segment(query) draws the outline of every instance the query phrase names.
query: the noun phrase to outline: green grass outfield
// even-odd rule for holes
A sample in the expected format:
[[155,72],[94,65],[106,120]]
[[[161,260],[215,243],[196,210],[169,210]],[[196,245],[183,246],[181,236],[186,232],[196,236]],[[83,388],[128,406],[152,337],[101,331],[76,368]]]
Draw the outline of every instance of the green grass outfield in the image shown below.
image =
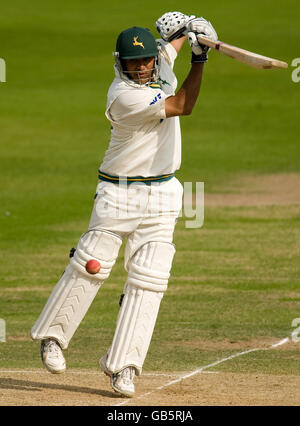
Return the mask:
[[[6,343],[0,343],[0,368],[40,368],[39,345],[29,340],[29,332],[68,261],[68,253],[88,226],[97,179],[97,170],[109,140],[109,124],[104,116],[106,93],[113,76],[112,65],[116,38],[120,31],[132,25],[147,26],[155,35],[154,20],[167,10],[177,10],[206,17],[212,21],[221,40],[291,63],[293,59],[300,56],[300,5],[296,0],[283,2],[267,0],[238,2],[233,0],[198,6],[196,1],[179,2],[175,1],[151,1],[151,7],[135,1],[126,4],[118,0],[112,4],[87,1],[46,2],[13,0],[2,4],[0,18],[0,57],[6,60],[7,83],[0,83],[1,202],[0,207],[0,317],[6,321]],[[292,334],[292,319],[300,317],[299,265],[300,205],[254,206],[206,207],[204,226],[200,229],[186,229],[184,218],[179,221],[175,236],[177,251],[168,291],[164,297],[145,368],[149,370],[191,370],[263,342],[275,342]],[[226,181],[239,181],[241,176],[292,173],[300,173],[300,85],[291,80],[292,69],[276,71],[255,70],[212,51],[205,72],[201,94],[192,116],[181,118],[183,137],[183,163],[177,177],[182,181],[204,181],[206,193],[226,192]],[[116,265],[72,340],[67,353],[68,367],[95,368],[99,358],[110,343],[114,330],[119,298],[125,278],[122,251]],[[213,368],[236,372],[266,372],[272,374],[300,374],[299,344],[284,352],[275,350],[253,353]],[[176,63],[175,68],[180,85],[188,71],[190,59],[189,46],[185,46]]]

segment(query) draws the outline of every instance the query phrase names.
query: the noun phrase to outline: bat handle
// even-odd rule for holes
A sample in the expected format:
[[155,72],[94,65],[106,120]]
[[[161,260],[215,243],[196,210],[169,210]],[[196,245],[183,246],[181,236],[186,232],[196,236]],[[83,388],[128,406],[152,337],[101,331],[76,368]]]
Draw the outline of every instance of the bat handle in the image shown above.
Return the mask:
[[213,41],[199,34],[198,36],[197,34],[197,39],[199,43],[214,49],[219,50],[221,45],[224,43],[220,41]]

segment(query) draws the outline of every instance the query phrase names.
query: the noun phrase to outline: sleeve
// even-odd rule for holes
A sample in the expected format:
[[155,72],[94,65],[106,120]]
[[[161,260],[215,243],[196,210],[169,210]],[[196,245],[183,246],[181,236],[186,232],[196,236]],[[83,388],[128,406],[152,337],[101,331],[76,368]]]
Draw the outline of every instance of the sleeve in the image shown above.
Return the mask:
[[144,123],[152,121],[158,121],[166,118],[165,109],[165,104],[166,94],[161,90],[154,90],[149,88],[144,90],[138,89],[126,91],[122,92],[113,102],[109,110],[109,115],[112,121],[128,127],[139,127]]
[[167,42],[162,39],[157,39],[156,41],[158,46],[161,48],[161,55],[167,62],[173,70],[175,60],[177,57],[177,52],[175,48],[171,44]]

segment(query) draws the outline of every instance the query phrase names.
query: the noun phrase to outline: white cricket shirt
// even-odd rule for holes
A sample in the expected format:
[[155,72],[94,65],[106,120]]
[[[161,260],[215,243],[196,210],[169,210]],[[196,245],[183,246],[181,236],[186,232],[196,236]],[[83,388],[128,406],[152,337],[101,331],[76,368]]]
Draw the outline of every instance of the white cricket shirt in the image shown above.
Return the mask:
[[156,176],[172,173],[179,169],[181,162],[181,135],[179,117],[166,118],[165,109],[165,99],[169,96],[174,95],[177,85],[177,80],[173,71],[174,62],[178,54],[172,45],[162,40],[156,40],[161,47],[161,64],[158,83],[162,86],[158,88],[144,85],[139,85],[120,77],[118,70],[115,65],[116,76],[108,91],[106,115],[111,124],[111,136],[109,145],[100,168],[102,172],[117,176],[141,176],[145,177]]

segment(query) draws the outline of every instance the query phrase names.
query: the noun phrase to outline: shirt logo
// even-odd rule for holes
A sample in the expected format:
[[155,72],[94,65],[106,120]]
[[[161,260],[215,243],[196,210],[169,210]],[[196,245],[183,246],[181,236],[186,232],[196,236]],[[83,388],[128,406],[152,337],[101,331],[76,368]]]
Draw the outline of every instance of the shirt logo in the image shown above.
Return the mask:
[[137,41],[138,37],[139,36],[133,38],[134,41],[133,44],[135,46],[141,46],[144,50],[144,46],[142,42],[139,42]]
[[169,85],[170,87],[170,83],[169,83],[165,80],[164,80],[159,77],[158,79],[161,83],[163,85]]
[[149,105],[154,105],[157,101],[161,99],[161,94],[159,93]]

